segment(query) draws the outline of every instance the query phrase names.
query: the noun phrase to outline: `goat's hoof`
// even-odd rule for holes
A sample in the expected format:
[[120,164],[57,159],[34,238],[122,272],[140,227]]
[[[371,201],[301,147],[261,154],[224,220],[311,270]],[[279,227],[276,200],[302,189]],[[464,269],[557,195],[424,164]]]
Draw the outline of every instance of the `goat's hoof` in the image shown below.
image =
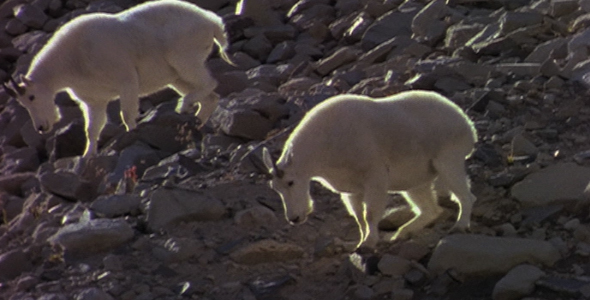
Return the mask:
[[459,234],[471,232],[471,231],[469,227],[459,226],[453,226],[449,231],[450,234]]
[[362,255],[375,254],[376,252],[374,248],[366,245],[360,245],[354,252],[357,254]]

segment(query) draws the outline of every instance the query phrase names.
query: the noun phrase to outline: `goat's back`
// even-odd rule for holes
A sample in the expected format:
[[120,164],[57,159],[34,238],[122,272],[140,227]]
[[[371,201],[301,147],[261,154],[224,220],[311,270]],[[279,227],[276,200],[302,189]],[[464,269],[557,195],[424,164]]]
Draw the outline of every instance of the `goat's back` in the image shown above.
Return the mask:
[[350,157],[354,159],[371,155],[390,158],[394,160],[418,154],[434,157],[441,147],[450,146],[456,147],[466,156],[471,152],[477,137],[473,124],[457,105],[437,93],[422,91],[410,91],[383,98],[374,99],[369,97],[356,95],[339,95],[326,100],[311,110],[298,125],[287,142],[299,149],[293,152],[325,153],[325,157]]

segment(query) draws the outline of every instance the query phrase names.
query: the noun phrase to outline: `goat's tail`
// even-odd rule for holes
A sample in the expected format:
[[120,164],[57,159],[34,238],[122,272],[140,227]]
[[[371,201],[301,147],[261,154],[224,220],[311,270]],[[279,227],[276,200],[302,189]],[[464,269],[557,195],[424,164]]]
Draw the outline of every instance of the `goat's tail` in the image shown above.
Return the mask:
[[230,58],[227,53],[227,49],[229,45],[228,39],[225,30],[225,28],[222,20],[215,28],[214,35],[214,40],[217,45],[219,49],[219,53],[221,58],[229,64],[233,66],[237,66],[236,65]]

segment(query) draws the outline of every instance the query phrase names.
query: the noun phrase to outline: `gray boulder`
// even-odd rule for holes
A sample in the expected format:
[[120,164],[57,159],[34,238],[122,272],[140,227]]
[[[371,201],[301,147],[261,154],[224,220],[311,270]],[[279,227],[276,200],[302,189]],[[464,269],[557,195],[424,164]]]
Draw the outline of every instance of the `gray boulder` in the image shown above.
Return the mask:
[[210,197],[200,192],[180,189],[159,188],[150,195],[147,219],[149,229],[156,230],[169,227],[184,221],[212,221],[221,219],[226,213],[224,205],[218,200]]
[[95,252],[106,251],[113,249],[123,244],[133,238],[134,232],[130,225],[124,219],[94,219],[90,220],[83,218],[79,222],[66,225],[47,240],[52,244],[62,246],[68,254],[81,255]]
[[112,218],[132,214],[130,215],[135,215],[139,213],[139,209],[141,202],[141,198],[136,195],[125,194],[123,195],[107,195],[101,196],[91,203],[90,209],[99,215],[108,218]]
[[469,276],[487,276],[505,273],[519,264],[527,263],[542,264],[551,266],[562,257],[558,250],[549,242],[537,240],[518,238],[504,238],[465,234],[457,234],[445,237],[437,244],[428,264],[428,269],[435,273],[440,274],[450,269]]
[[583,193],[590,180],[590,168],[579,166],[573,163],[559,163],[528,175],[524,180],[512,186],[511,195],[524,205],[528,207],[535,206],[545,206],[562,202],[578,201],[584,199]]

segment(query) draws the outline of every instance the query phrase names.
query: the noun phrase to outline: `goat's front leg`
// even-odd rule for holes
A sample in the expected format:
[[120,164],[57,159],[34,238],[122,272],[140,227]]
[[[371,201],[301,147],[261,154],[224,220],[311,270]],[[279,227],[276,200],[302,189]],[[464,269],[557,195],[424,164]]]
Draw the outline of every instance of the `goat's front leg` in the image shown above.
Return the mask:
[[354,218],[358,226],[360,238],[358,243],[355,248],[359,248],[365,240],[369,232],[369,227],[366,221],[365,214],[365,207],[363,203],[363,194],[351,194],[341,193],[341,199],[350,215]]
[[98,141],[101,132],[105,125],[107,120],[106,106],[106,100],[104,104],[87,104],[84,111],[85,122],[86,126],[87,146],[83,155],[85,158],[97,155]]
[[134,79],[131,84],[126,85],[126,86],[121,88],[120,97],[121,116],[123,123],[126,127],[126,131],[130,131],[136,128],[137,124],[137,119],[139,115],[139,89],[138,85]]
[[213,92],[208,96],[203,98],[200,102],[199,109],[195,115],[200,120],[202,125],[206,123],[217,107],[217,105],[219,101],[219,96],[217,93]]

